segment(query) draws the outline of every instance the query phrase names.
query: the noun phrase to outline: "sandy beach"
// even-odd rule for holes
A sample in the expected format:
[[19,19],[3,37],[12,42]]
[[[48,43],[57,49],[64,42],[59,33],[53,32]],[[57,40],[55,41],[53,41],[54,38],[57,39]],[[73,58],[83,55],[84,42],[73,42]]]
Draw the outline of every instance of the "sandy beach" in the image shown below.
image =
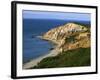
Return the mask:
[[35,66],[43,59],[47,57],[51,57],[55,56],[59,54],[59,51],[56,49],[51,50],[48,54],[47,54],[37,58],[30,61],[31,62],[26,63],[23,65],[23,69],[27,69]]

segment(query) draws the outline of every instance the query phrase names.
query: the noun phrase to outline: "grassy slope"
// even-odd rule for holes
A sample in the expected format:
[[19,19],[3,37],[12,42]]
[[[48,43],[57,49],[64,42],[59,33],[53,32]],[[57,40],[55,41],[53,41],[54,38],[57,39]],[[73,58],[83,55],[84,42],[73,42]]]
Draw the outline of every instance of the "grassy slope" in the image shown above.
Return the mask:
[[49,57],[44,59],[39,63],[38,64],[37,66],[33,67],[34,68],[47,68],[62,67],[68,67],[83,66],[90,66],[90,48],[78,48],[80,49],[70,50],[62,53],[57,56],[53,57]]

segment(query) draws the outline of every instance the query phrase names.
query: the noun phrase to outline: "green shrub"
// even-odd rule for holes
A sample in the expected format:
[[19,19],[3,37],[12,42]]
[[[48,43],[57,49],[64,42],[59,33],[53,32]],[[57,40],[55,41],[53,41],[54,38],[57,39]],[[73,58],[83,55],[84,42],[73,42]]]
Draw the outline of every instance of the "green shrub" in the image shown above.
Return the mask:
[[48,57],[44,59],[39,63],[38,64],[37,66],[33,67],[32,66],[32,70],[34,68],[50,68],[65,67],[71,67],[86,66],[90,66],[90,61],[91,63],[90,56],[90,48],[78,48],[80,49],[71,50],[64,52],[54,57]]

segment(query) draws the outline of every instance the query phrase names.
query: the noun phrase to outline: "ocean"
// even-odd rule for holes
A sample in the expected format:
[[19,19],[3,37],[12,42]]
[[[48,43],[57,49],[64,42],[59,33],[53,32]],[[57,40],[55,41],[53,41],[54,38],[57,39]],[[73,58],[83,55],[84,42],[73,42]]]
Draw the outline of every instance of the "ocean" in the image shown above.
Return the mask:
[[48,54],[48,53],[53,46],[53,44],[48,41],[42,40],[35,36],[40,36],[44,33],[53,28],[58,26],[63,25],[69,22],[76,22],[81,24],[90,25],[90,21],[80,21],[66,20],[49,20],[43,19],[45,20],[41,19],[23,19],[23,63],[25,63],[31,60],[43,55]]

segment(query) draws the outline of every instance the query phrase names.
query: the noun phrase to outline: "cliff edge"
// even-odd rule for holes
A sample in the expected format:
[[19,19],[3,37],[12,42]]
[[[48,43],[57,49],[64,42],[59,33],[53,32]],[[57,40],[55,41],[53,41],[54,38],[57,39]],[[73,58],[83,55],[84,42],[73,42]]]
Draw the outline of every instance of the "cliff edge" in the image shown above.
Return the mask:
[[53,43],[57,44],[56,49],[60,50],[58,51],[61,52],[74,49],[81,48],[86,48],[90,47],[90,33],[89,29],[91,29],[89,27],[74,23],[67,23],[67,24],[60,26],[57,27],[52,29],[47,32],[43,34],[42,39],[48,40],[53,42]]

